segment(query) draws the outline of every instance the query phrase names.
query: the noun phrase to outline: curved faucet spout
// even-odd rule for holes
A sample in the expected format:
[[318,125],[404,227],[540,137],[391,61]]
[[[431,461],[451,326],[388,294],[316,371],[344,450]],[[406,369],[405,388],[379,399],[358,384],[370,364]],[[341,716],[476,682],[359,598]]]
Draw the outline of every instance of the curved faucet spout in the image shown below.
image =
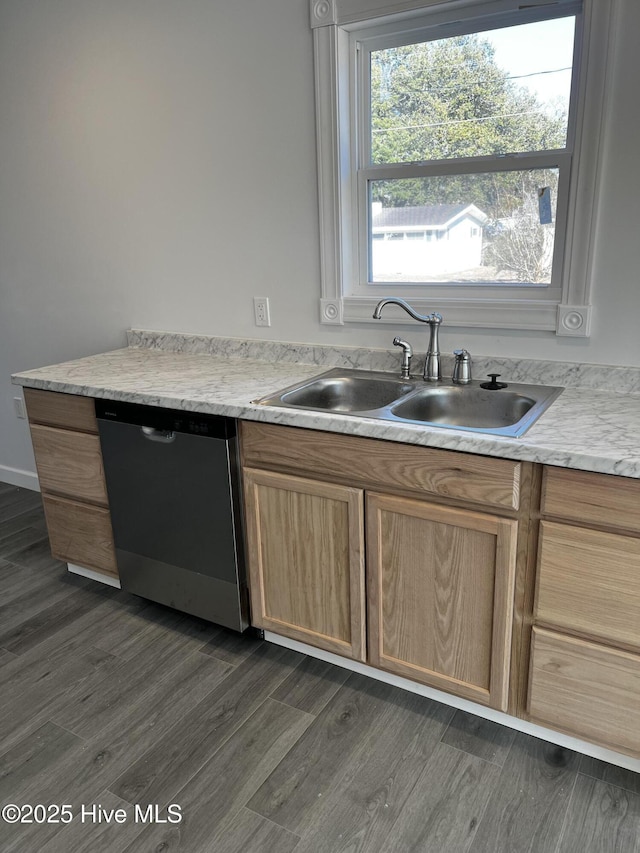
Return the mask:
[[418,313],[403,299],[398,297],[388,297],[379,301],[374,310],[373,319],[380,319],[383,307],[388,304],[396,304],[402,308],[414,319],[419,322],[432,323],[442,322],[442,315],[435,313],[426,316]]
[[430,328],[430,339],[426,357],[423,377],[425,381],[437,381],[441,380],[440,357],[438,334],[440,325],[443,319],[441,314],[434,312],[426,316],[418,313],[403,299],[396,297],[388,297],[379,301],[374,309],[373,318],[380,319],[383,307],[388,304],[394,304],[404,309],[414,320],[428,324]]

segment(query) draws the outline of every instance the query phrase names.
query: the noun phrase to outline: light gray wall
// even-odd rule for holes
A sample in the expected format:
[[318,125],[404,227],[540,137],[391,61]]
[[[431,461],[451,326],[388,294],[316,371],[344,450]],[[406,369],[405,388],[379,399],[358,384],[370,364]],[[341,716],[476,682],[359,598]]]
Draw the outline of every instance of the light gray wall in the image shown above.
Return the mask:
[[[353,345],[390,346],[390,327],[326,327],[318,322],[319,277],[312,43],[305,0],[0,0],[0,469],[34,469],[26,424],[15,418],[11,399],[21,391],[10,384],[9,373],[122,346],[125,329],[132,326],[199,333]],[[635,41],[640,28],[640,3],[620,0],[603,165],[605,179],[596,254],[594,335],[586,342],[551,335],[443,330],[445,348],[463,344],[475,353],[639,365],[640,173],[636,162],[640,123],[637,93],[640,59]],[[260,330],[253,325],[252,296],[265,294],[271,299],[272,327]]]

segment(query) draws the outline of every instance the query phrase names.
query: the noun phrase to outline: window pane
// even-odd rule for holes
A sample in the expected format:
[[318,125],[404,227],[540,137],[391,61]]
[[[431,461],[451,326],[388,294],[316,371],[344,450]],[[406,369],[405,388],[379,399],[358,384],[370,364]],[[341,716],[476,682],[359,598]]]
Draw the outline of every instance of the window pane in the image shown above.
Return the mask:
[[[482,284],[516,284],[545,285],[550,284],[555,232],[555,214],[558,177],[558,169],[538,169],[412,179],[370,181],[370,282],[459,282]],[[418,231],[427,233],[427,240],[410,239],[409,234]]]
[[569,17],[374,51],[371,56],[371,160],[374,164],[417,161],[548,150],[565,147],[572,67],[575,18]]

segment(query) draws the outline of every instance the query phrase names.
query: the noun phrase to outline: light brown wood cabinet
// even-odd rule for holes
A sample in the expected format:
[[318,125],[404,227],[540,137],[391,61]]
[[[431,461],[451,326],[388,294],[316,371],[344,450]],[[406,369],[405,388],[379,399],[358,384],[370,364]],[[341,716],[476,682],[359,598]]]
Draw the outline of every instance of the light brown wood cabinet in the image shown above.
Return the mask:
[[246,468],[244,475],[250,577],[255,625],[357,660],[365,659],[363,490],[293,476]]
[[[348,436],[254,423],[241,424],[253,624],[372,665],[501,710],[508,709],[515,589],[519,555],[518,539],[523,463]],[[520,547],[520,563],[526,563],[526,547]],[[367,621],[368,649],[363,640]]]
[[517,521],[414,499],[370,493],[367,500],[369,624],[370,662],[374,665],[504,711],[507,707],[510,649],[516,561]]
[[[260,627],[616,750],[640,758],[640,480],[605,475],[318,431],[243,421],[240,429],[253,625]],[[25,388],[25,394],[53,555],[111,577],[118,577],[93,399]]]
[[93,398],[25,388],[25,398],[52,553],[55,558],[90,569],[109,578],[117,578],[118,574]]
[[533,638],[530,672],[529,709],[530,719],[586,739],[640,757],[640,481],[548,467],[544,474]]
[[537,627],[533,633],[531,672],[530,712],[533,720],[589,741],[635,756],[640,755],[640,655]]

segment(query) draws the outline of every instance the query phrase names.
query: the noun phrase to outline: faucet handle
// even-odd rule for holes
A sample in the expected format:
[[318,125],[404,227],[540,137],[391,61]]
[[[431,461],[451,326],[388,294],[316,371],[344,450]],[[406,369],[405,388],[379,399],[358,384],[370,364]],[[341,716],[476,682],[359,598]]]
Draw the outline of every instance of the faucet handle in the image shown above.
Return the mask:
[[453,352],[455,359],[452,377],[452,382],[456,384],[466,384],[470,383],[472,379],[471,366],[471,354],[465,349],[458,349]]

